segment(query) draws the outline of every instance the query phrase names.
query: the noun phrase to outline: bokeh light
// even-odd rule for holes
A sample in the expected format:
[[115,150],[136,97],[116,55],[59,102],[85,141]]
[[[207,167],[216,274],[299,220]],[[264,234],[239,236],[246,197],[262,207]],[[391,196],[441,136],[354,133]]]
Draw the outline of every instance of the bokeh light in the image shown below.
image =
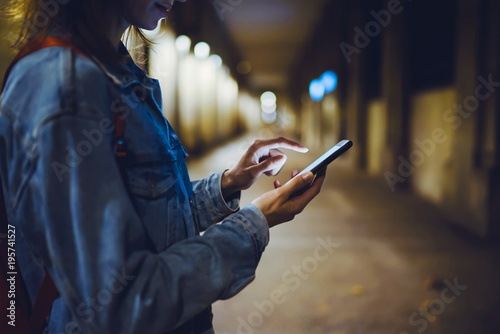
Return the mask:
[[335,90],[337,86],[338,82],[338,78],[336,73],[332,71],[327,71],[321,76],[320,80],[322,81],[325,91],[325,93],[329,93]]
[[221,67],[223,63],[222,58],[218,55],[211,55],[209,58],[209,59],[217,68]]
[[251,64],[247,61],[240,61],[237,66],[237,72],[243,75],[249,74],[252,70],[252,68]]
[[182,35],[178,37],[177,37],[175,41],[175,46],[178,53],[182,55],[188,54],[190,50],[191,46],[191,40],[188,36]]
[[311,82],[309,89],[309,91],[311,98],[315,101],[320,101],[323,99],[325,92],[325,88],[322,81],[320,79],[316,79]]
[[267,91],[268,92],[264,92],[261,96],[261,101],[262,105],[269,106],[276,104],[277,100],[276,96],[273,92]]
[[210,47],[207,43],[203,42],[199,42],[199,43],[195,45],[194,52],[196,58],[201,59],[207,59],[210,53]]

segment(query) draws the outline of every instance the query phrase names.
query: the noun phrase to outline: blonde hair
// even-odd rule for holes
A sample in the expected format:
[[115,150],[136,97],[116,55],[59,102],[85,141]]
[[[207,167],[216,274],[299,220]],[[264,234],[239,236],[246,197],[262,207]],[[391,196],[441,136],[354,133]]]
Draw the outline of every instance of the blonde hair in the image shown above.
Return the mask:
[[[117,51],[111,43],[108,34],[118,22],[110,18],[116,17],[116,13],[123,7],[122,0],[9,0],[7,6],[4,11],[10,24],[12,47],[18,51],[33,41],[43,40],[53,29],[59,29],[67,34],[70,41],[83,51],[88,52],[103,61],[118,62],[125,60]],[[146,43],[151,43],[137,27],[131,27],[130,32]]]

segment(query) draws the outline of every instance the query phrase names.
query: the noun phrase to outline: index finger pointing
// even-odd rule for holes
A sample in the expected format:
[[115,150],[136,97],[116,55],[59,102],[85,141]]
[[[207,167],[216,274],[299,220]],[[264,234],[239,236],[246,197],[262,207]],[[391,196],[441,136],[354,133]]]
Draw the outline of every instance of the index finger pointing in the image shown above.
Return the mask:
[[308,152],[310,150],[309,149],[294,141],[281,137],[277,138],[268,140],[263,140],[261,143],[262,147],[261,145],[260,149],[269,149],[284,148],[292,150],[297,152],[304,153]]

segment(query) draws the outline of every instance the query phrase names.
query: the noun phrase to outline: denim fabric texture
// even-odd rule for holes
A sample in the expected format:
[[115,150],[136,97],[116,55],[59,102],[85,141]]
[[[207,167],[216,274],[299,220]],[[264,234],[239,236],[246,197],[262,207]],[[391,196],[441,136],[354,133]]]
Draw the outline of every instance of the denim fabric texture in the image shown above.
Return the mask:
[[[16,248],[19,268],[23,273],[32,301],[36,295],[45,268],[52,276],[61,295],[54,303],[49,320],[48,333],[212,333],[210,304],[234,296],[253,280],[257,265],[270,237],[265,217],[254,205],[239,209],[239,194],[227,202],[222,197],[220,172],[199,181],[190,182],[185,162],[186,152],[174,131],[162,113],[161,93],[158,81],[150,78],[130,60],[120,65],[99,64],[64,47],[50,47],[25,57],[13,68],[2,96],[0,111],[0,170],[9,220],[17,229]],[[128,154],[122,174],[113,151],[114,112],[125,119],[125,139]],[[122,44],[122,53],[128,53]]]

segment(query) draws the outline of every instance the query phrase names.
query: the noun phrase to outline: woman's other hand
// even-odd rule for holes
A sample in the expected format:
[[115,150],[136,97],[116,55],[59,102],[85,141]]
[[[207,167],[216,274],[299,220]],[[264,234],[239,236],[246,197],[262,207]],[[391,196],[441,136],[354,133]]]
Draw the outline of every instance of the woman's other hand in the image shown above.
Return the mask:
[[[326,168],[317,174],[315,179],[311,172],[305,173],[297,177],[293,178],[288,182],[282,186],[275,182],[276,189],[265,193],[252,202],[263,213],[267,220],[269,228],[291,220],[298,214],[302,212],[309,202],[320,192],[326,173]],[[292,177],[296,175],[298,171],[293,171]],[[313,184],[311,184],[314,178]]]

